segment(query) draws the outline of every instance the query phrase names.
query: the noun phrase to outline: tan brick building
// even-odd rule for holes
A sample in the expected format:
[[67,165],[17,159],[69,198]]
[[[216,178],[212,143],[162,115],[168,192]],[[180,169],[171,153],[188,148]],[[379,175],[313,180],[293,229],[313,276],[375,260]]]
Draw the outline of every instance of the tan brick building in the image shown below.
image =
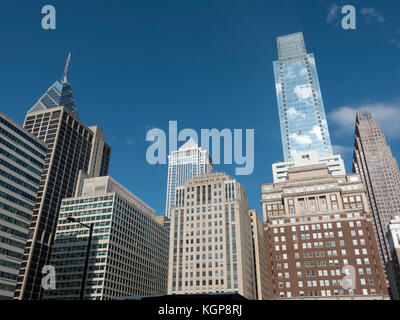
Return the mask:
[[[289,168],[287,181],[262,185],[262,201],[264,228],[266,235],[268,274],[270,283],[270,296],[275,299],[389,299],[388,295],[364,187],[359,174],[335,176],[329,173],[326,163],[308,166]],[[349,283],[343,270],[354,276]]]
[[258,300],[269,300],[269,283],[267,263],[267,252],[265,244],[265,234],[263,224],[261,219],[256,210],[250,210],[249,213],[251,218],[252,228],[253,241],[254,255],[255,277],[256,291]]
[[185,186],[176,188],[175,205],[171,216],[168,285],[168,294],[188,294],[236,292],[248,299],[256,299],[253,248],[251,221],[249,213],[247,196],[243,187],[233,178],[223,173],[208,173],[186,181]]

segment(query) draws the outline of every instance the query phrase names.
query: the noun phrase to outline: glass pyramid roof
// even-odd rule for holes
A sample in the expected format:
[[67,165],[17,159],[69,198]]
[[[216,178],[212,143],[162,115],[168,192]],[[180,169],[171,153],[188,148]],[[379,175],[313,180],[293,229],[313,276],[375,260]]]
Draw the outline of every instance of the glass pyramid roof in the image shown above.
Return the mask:
[[77,114],[77,110],[73,96],[71,87],[67,80],[67,74],[70,60],[70,56],[69,54],[67,61],[64,71],[63,79],[55,81],[47,91],[28,112],[29,113],[63,106],[72,112]]

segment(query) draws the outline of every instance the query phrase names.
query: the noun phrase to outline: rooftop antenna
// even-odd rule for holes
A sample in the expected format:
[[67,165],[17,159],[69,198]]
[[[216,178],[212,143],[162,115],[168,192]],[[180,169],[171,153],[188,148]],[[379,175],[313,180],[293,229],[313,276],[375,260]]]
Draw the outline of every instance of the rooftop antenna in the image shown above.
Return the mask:
[[68,55],[67,61],[66,59],[66,64],[64,70],[64,72],[62,80],[65,84],[67,81],[67,75],[70,62],[71,54],[70,52]]

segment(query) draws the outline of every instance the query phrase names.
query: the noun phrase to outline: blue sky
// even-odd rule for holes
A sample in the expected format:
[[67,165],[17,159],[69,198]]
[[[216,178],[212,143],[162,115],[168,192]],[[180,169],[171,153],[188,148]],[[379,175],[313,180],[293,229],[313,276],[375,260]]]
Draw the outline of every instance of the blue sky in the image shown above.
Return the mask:
[[[380,121],[396,158],[400,151],[400,18],[400,1],[353,1],[346,3],[340,1],[294,0],[267,1],[255,0],[224,0],[56,1],[16,1],[0,2],[0,110],[21,124],[27,111],[56,79],[61,78],[68,51],[73,54],[68,79],[72,86],[80,117],[88,125],[98,125],[106,132],[107,142],[113,147],[110,175],[155,209],[159,215],[165,211],[167,165],[149,165],[146,160],[146,150],[151,144],[145,140],[147,130],[154,127],[167,130],[169,120],[178,120],[178,129],[193,128],[198,132],[202,129],[255,129],[255,168],[252,175],[235,177],[246,187],[250,206],[260,212],[260,185],[272,181],[271,164],[283,158],[272,65],[272,61],[277,59],[276,36],[303,31],[308,52],[314,53],[333,147],[345,158],[347,171],[351,172],[354,119],[355,109],[368,106]],[[357,30],[342,30],[340,8],[345,4],[354,4],[357,11]],[[41,25],[41,7],[47,4],[53,4],[57,11],[57,30],[42,30]],[[235,165],[216,165],[214,169],[235,176]]]

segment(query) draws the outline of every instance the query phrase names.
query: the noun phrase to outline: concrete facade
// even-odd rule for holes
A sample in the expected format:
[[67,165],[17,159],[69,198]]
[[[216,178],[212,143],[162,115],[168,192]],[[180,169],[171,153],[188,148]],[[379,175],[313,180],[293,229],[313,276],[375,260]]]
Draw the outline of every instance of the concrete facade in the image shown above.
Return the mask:
[[16,123],[0,112],[0,300],[7,300],[13,297],[20,266],[22,259],[28,233],[28,231],[43,169],[47,150],[47,146],[40,140],[29,133]]
[[168,253],[168,232],[165,226],[166,218],[161,219],[157,217],[154,210],[111,178],[107,177],[84,179],[82,192],[79,196],[63,200],[58,221],[55,239],[52,250],[51,263],[56,269],[56,290],[49,290],[45,292],[45,299],[77,300],[79,296],[88,238],[88,229],[75,222],[68,221],[67,217],[72,217],[85,224],[94,223],[93,239],[90,250],[89,270],[86,283],[84,299],[97,300],[107,300],[116,299],[127,296],[146,296],[167,294]]
[[344,163],[340,155],[335,155],[321,158],[315,150],[305,152],[301,152],[293,154],[293,161],[285,162],[279,162],[272,164],[273,180],[275,182],[281,182],[286,180],[289,168],[295,167],[312,165],[325,163],[327,165],[329,172],[333,175],[345,175],[346,173]]
[[255,278],[251,221],[249,214],[248,201],[244,188],[233,178],[223,173],[208,173],[187,181],[184,186],[176,189],[175,206],[172,212],[170,235],[170,245],[168,283],[168,294],[186,294],[236,292],[248,299],[256,299]]
[[249,213],[251,218],[253,239],[254,257],[255,274],[256,280],[255,279],[257,298],[259,300],[266,300],[270,299],[269,292],[270,294],[269,285],[268,271],[267,260],[267,252],[265,244],[266,242],[263,224],[261,219],[256,210],[250,210]]
[[390,291],[399,291],[391,274],[390,265],[392,259],[388,241],[389,227],[389,223],[393,216],[400,215],[400,174],[397,162],[393,155],[379,124],[373,117],[372,113],[367,110],[357,112],[356,119],[354,139],[353,172],[360,174],[365,185],[368,202],[373,221],[375,235],[377,239],[382,263],[384,267],[387,285]]

